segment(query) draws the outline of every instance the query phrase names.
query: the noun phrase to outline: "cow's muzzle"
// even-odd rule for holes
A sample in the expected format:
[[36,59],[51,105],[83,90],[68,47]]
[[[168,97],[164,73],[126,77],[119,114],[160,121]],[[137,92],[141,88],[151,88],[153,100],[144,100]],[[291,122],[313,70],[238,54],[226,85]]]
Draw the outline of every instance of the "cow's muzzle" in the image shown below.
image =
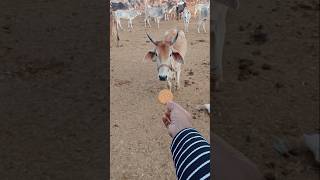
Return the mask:
[[162,81],[166,81],[167,80],[167,76],[159,76],[159,80]]

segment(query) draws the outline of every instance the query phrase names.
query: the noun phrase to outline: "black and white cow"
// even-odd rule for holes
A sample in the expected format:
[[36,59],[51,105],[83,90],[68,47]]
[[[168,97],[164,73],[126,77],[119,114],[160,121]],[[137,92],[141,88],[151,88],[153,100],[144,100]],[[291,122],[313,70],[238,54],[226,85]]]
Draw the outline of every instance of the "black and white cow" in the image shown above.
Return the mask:
[[181,1],[177,3],[176,10],[176,14],[177,20],[181,19],[181,14],[184,10],[187,5],[186,2],[182,1]]

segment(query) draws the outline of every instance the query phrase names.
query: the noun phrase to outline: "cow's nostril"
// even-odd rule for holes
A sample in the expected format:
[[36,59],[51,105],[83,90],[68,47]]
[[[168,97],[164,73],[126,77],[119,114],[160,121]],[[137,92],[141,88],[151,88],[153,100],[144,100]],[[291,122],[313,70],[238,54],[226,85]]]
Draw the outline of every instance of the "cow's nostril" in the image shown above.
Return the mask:
[[167,80],[167,76],[159,76],[159,79],[162,81],[166,81]]

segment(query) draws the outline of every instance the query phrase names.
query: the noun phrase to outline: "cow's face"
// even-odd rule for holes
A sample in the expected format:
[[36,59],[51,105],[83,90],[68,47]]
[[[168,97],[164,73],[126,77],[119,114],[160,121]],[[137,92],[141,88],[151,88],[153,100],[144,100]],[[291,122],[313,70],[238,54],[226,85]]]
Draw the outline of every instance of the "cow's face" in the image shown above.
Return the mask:
[[183,59],[180,53],[178,52],[173,51],[172,45],[174,44],[178,35],[174,38],[176,39],[170,42],[163,41],[159,41],[155,42],[148,36],[151,41],[155,44],[155,48],[151,51],[150,51],[146,54],[144,59],[147,61],[152,61],[156,63],[158,72],[158,76],[159,80],[164,81],[170,80],[172,78],[172,74],[174,69],[173,64],[174,61],[179,63],[183,63]]

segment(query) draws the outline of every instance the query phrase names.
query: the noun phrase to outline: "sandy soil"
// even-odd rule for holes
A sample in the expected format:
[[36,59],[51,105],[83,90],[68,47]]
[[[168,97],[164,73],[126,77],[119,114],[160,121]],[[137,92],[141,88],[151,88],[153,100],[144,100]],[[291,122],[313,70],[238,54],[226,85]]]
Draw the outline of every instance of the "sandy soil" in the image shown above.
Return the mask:
[[106,128],[105,124],[107,111],[106,80],[106,49],[107,45],[105,1],[98,2],[81,0],[76,2],[68,1],[49,1],[37,0],[35,1],[21,1],[17,3],[10,1],[0,1],[0,138],[0,156],[1,162],[0,169],[1,179],[105,179],[107,166],[106,161]]
[[[157,77],[156,65],[151,62],[143,62],[142,60],[146,52],[152,48],[151,43],[147,42],[147,38],[145,34],[144,27],[143,17],[139,16],[133,23],[134,29],[131,33],[127,29],[119,32],[121,43],[121,47],[116,47],[114,43],[111,52],[110,72],[111,78],[111,104],[110,109],[111,147],[110,151],[111,155],[111,179],[175,179],[175,173],[169,148],[171,141],[161,120],[165,107],[158,103],[157,96],[160,90],[166,88],[166,83],[159,81]],[[209,141],[209,115],[205,112],[199,112],[194,108],[200,104],[208,103],[210,99],[210,95],[209,78],[210,74],[209,63],[209,33],[204,33],[198,34],[196,30],[195,20],[192,18],[189,31],[186,35],[188,43],[188,51],[186,56],[185,63],[182,67],[181,82],[182,88],[178,91],[174,92],[174,100],[179,103],[189,111],[193,113],[194,120],[193,124]],[[152,22],[152,28],[148,28],[148,31],[155,40],[161,38],[167,29],[174,28],[178,25],[179,30],[183,28],[182,20],[177,24],[176,20],[166,22],[162,21],[158,30],[156,24]],[[123,27],[126,27],[126,21],[122,21]]]
[[[214,108],[216,116],[211,125],[215,132],[255,162],[266,177],[270,179],[283,180],[307,179],[313,180],[318,179],[319,166],[315,165],[311,153],[297,145],[302,133],[315,132],[319,131],[319,5],[318,1],[292,1],[288,0],[282,1],[242,0],[240,9],[236,11],[230,10],[227,19],[227,31],[224,55],[224,81],[222,85],[222,91],[215,94]],[[288,144],[293,150],[289,158],[281,157],[273,148],[273,136],[288,140]]]

